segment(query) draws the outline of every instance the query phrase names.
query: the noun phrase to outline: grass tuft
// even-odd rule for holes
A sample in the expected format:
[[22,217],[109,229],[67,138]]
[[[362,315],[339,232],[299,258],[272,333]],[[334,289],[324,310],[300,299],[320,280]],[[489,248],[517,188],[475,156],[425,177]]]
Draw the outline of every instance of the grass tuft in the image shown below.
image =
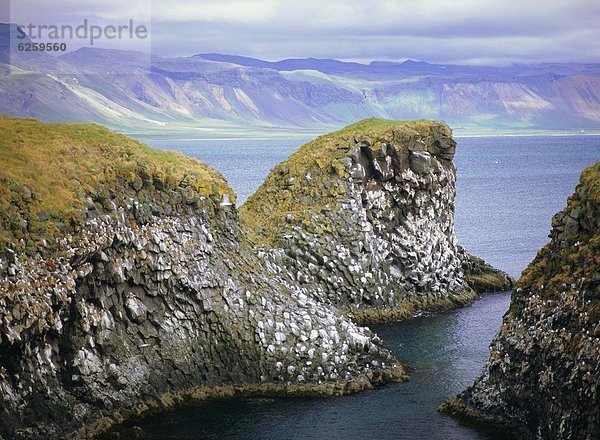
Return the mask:
[[165,188],[175,188],[184,186],[206,196],[233,192],[223,177],[218,172],[201,162],[178,153],[153,149],[139,142],[95,124],[46,124],[33,119],[16,119],[0,115],[0,248],[5,247],[9,242],[16,243],[32,234],[40,238],[57,236],[78,222],[88,197],[106,197],[123,192],[125,188],[143,181],[150,187]]

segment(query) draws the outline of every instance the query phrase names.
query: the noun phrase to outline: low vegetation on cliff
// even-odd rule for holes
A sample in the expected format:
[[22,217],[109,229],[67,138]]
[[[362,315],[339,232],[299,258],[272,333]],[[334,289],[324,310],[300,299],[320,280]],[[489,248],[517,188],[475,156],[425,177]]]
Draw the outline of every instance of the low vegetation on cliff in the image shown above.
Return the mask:
[[369,146],[375,156],[381,153],[381,145],[385,139],[395,138],[399,144],[407,142],[416,135],[433,136],[435,132],[451,137],[450,129],[443,123],[425,120],[403,121],[370,118],[365,119],[334,132],[321,136],[302,146],[287,159],[275,167],[258,190],[251,196],[240,209],[240,216],[242,224],[255,244],[262,245],[277,242],[289,216],[296,217],[295,223],[308,222],[311,214],[319,211],[328,203],[335,203],[338,198],[344,196],[346,191],[339,180],[350,176],[345,164],[349,151],[356,146],[355,138],[374,140]]
[[82,219],[82,213],[87,209],[111,209],[113,203],[143,187],[183,187],[202,196],[219,195],[233,192],[219,173],[201,162],[178,153],[152,149],[139,142],[98,125],[68,124],[44,124],[34,119],[16,119],[0,116],[0,251],[9,244],[13,246],[34,246],[37,241],[44,239],[52,240],[63,233],[76,230]]

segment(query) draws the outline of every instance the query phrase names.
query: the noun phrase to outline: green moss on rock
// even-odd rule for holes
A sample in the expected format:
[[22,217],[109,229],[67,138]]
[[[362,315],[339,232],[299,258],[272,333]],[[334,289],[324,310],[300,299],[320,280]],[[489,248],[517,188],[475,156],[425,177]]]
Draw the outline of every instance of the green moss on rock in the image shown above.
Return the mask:
[[527,267],[518,281],[516,287],[524,291],[536,290],[548,296],[553,294],[570,284],[597,285],[600,280],[600,161],[582,172],[580,182],[577,186],[573,195],[568,198],[566,208],[555,215],[552,221],[553,230],[551,234],[551,241],[539,251],[532,263]]
[[153,190],[185,188],[202,196],[220,196],[224,193],[233,194],[225,179],[216,171],[199,161],[175,152],[156,150],[123,135],[115,133],[98,125],[68,124],[46,124],[33,119],[15,119],[0,115],[0,248],[8,246],[34,246],[36,241],[46,238],[54,238],[76,228],[80,221],[83,209],[89,204],[89,198],[100,207],[110,209],[111,199],[121,194],[135,192],[143,188]]
[[[311,214],[319,212],[345,194],[346,190],[342,182],[349,175],[345,165],[349,152],[358,145],[356,141],[365,140],[375,157],[384,143],[394,148],[405,150],[407,145],[415,145],[417,138],[424,140],[423,149],[433,154],[444,154],[435,144],[434,139],[451,136],[451,129],[444,122],[427,120],[401,121],[371,118],[357,122],[338,131],[321,136],[302,146],[286,160],[275,167],[260,187],[245,203],[240,209],[240,220],[252,242],[258,245],[276,244],[288,224],[301,224],[311,222]],[[332,225],[322,225],[325,230]]]

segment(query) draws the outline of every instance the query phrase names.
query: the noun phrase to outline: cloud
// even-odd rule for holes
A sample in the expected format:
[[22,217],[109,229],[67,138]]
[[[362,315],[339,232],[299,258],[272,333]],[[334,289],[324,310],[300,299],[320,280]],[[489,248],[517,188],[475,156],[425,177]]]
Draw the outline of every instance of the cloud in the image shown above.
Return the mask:
[[10,0],[10,13],[11,21],[19,23],[54,24],[81,22],[84,18],[111,21],[124,21],[141,17],[151,19],[153,0],[131,0],[127,1],[111,0],[87,0],[83,3],[77,0]]
[[[533,0],[522,2],[512,0],[494,1],[469,0],[455,1],[429,0],[373,0],[351,1],[332,0],[325,2],[318,0],[298,1],[260,2],[263,6],[248,14],[240,1],[221,1],[218,8],[212,7],[216,2],[194,1],[180,2],[172,10],[172,3],[155,1],[154,27],[155,51],[162,54],[212,52],[233,53],[269,59],[313,56],[352,59],[422,59],[435,62],[458,62],[504,64],[515,62],[569,61],[600,61],[600,3],[595,0],[574,0],[569,2],[550,0]],[[170,30],[178,34],[162,38]]]
[[[129,31],[113,32],[110,38],[105,38],[106,34],[101,31],[110,25],[115,29],[126,25],[128,29],[136,29],[143,25],[151,36],[152,10],[152,0],[132,0],[125,2],[114,0],[86,0],[84,9],[81,1],[73,0],[13,0],[10,4],[9,15],[7,19],[3,17],[1,21],[9,21],[23,27],[28,36],[37,42],[54,43],[58,42],[65,43],[69,51],[77,50],[81,47],[89,47],[93,41],[95,47],[101,47],[125,50],[134,50],[148,52],[152,52],[151,38],[131,38]],[[81,26],[87,28],[87,32],[82,31],[80,38],[74,30]],[[65,30],[66,27],[74,31]]]
[[524,2],[509,0],[494,1],[468,0],[455,1],[441,0],[370,0],[354,1],[330,0],[326,2],[321,0],[285,1],[242,1],[238,0],[210,1],[186,1],[169,2],[156,0],[154,4],[155,21],[211,23],[236,23],[242,31],[262,30],[273,33],[302,34],[308,31],[326,35],[337,32],[357,32],[366,34],[421,35],[441,34],[466,35],[490,35],[512,33],[523,35],[561,31],[581,26],[597,26],[600,15],[600,2],[593,0],[574,0],[569,2],[552,0],[531,0]]
[[93,15],[113,20],[135,18],[151,11],[152,23],[153,51],[162,56],[183,55],[205,52],[231,53],[269,59],[310,56],[349,59],[419,59],[435,62],[457,62],[503,64],[515,62],[571,61],[600,61],[600,3],[596,0],[530,0],[526,1],[504,0],[359,0],[301,0],[280,1],[272,0],[152,0],[135,0],[124,2],[120,0],[88,0],[83,14],[80,0],[29,0],[20,4],[40,3],[40,8],[29,8],[35,15],[47,12],[66,14],[73,18]]
[[266,24],[276,16],[278,2],[274,0],[240,0],[218,1],[192,1],[188,0],[178,1],[162,1],[154,0],[154,17],[156,21],[172,24],[189,22],[208,23],[232,23],[249,26]]

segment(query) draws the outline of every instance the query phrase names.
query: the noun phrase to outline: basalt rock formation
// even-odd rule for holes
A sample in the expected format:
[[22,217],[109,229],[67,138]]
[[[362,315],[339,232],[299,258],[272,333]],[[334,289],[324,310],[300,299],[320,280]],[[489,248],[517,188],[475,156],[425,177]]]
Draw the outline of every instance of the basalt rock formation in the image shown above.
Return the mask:
[[148,407],[168,405],[182,398],[237,392],[340,394],[356,391],[387,381],[406,379],[405,371],[374,334],[343,317],[337,310],[315,297],[310,286],[291,281],[285,272],[251,252],[240,229],[233,193],[219,174],[201,163],[177,154],[157,151],[97,126],[42,124],[33,120],[19,120],[0,117],[0,420],[0,438],[52,438],[90,435]]
[[457,243],[454,228],[454,205],[456,172],[453,160],[456,144],[447,125],[436,121],[395,121],[368,119],[352,125],[340,131],[320,137],[302,147],[285,161],[274,168],[264,183],[240,209],[242,223],[250,238],[263,251],[259,254],[273,266],[286,268],[285,272],[296,282],[308,287],[315,298],[324,298],[362,323],[411,317],[417,309],[437,309],[470,302],[478,296],[475,291],[508,290],[513,285],[510,277],[466,253]]
[[472,289],[479,293],[484,293],[504,291],[509,291],[513,287],[514,281],[509,275],[485,262],[483,259],[472,255],[465,251],[465,249],[459,246],[459,253],[462,263],[462,267],[466,282]]
[[575,192],[568,200],[566,208],[553,217],[549,244],[542,248],[516,284],[511,303],[500,331],[491,344],[489,360],[481,376],[473,385],[442,406],[441,410],[472,421],[504,427],[518,438],[562,439],[600,439],[600,172],[600,162],[584,170]]

